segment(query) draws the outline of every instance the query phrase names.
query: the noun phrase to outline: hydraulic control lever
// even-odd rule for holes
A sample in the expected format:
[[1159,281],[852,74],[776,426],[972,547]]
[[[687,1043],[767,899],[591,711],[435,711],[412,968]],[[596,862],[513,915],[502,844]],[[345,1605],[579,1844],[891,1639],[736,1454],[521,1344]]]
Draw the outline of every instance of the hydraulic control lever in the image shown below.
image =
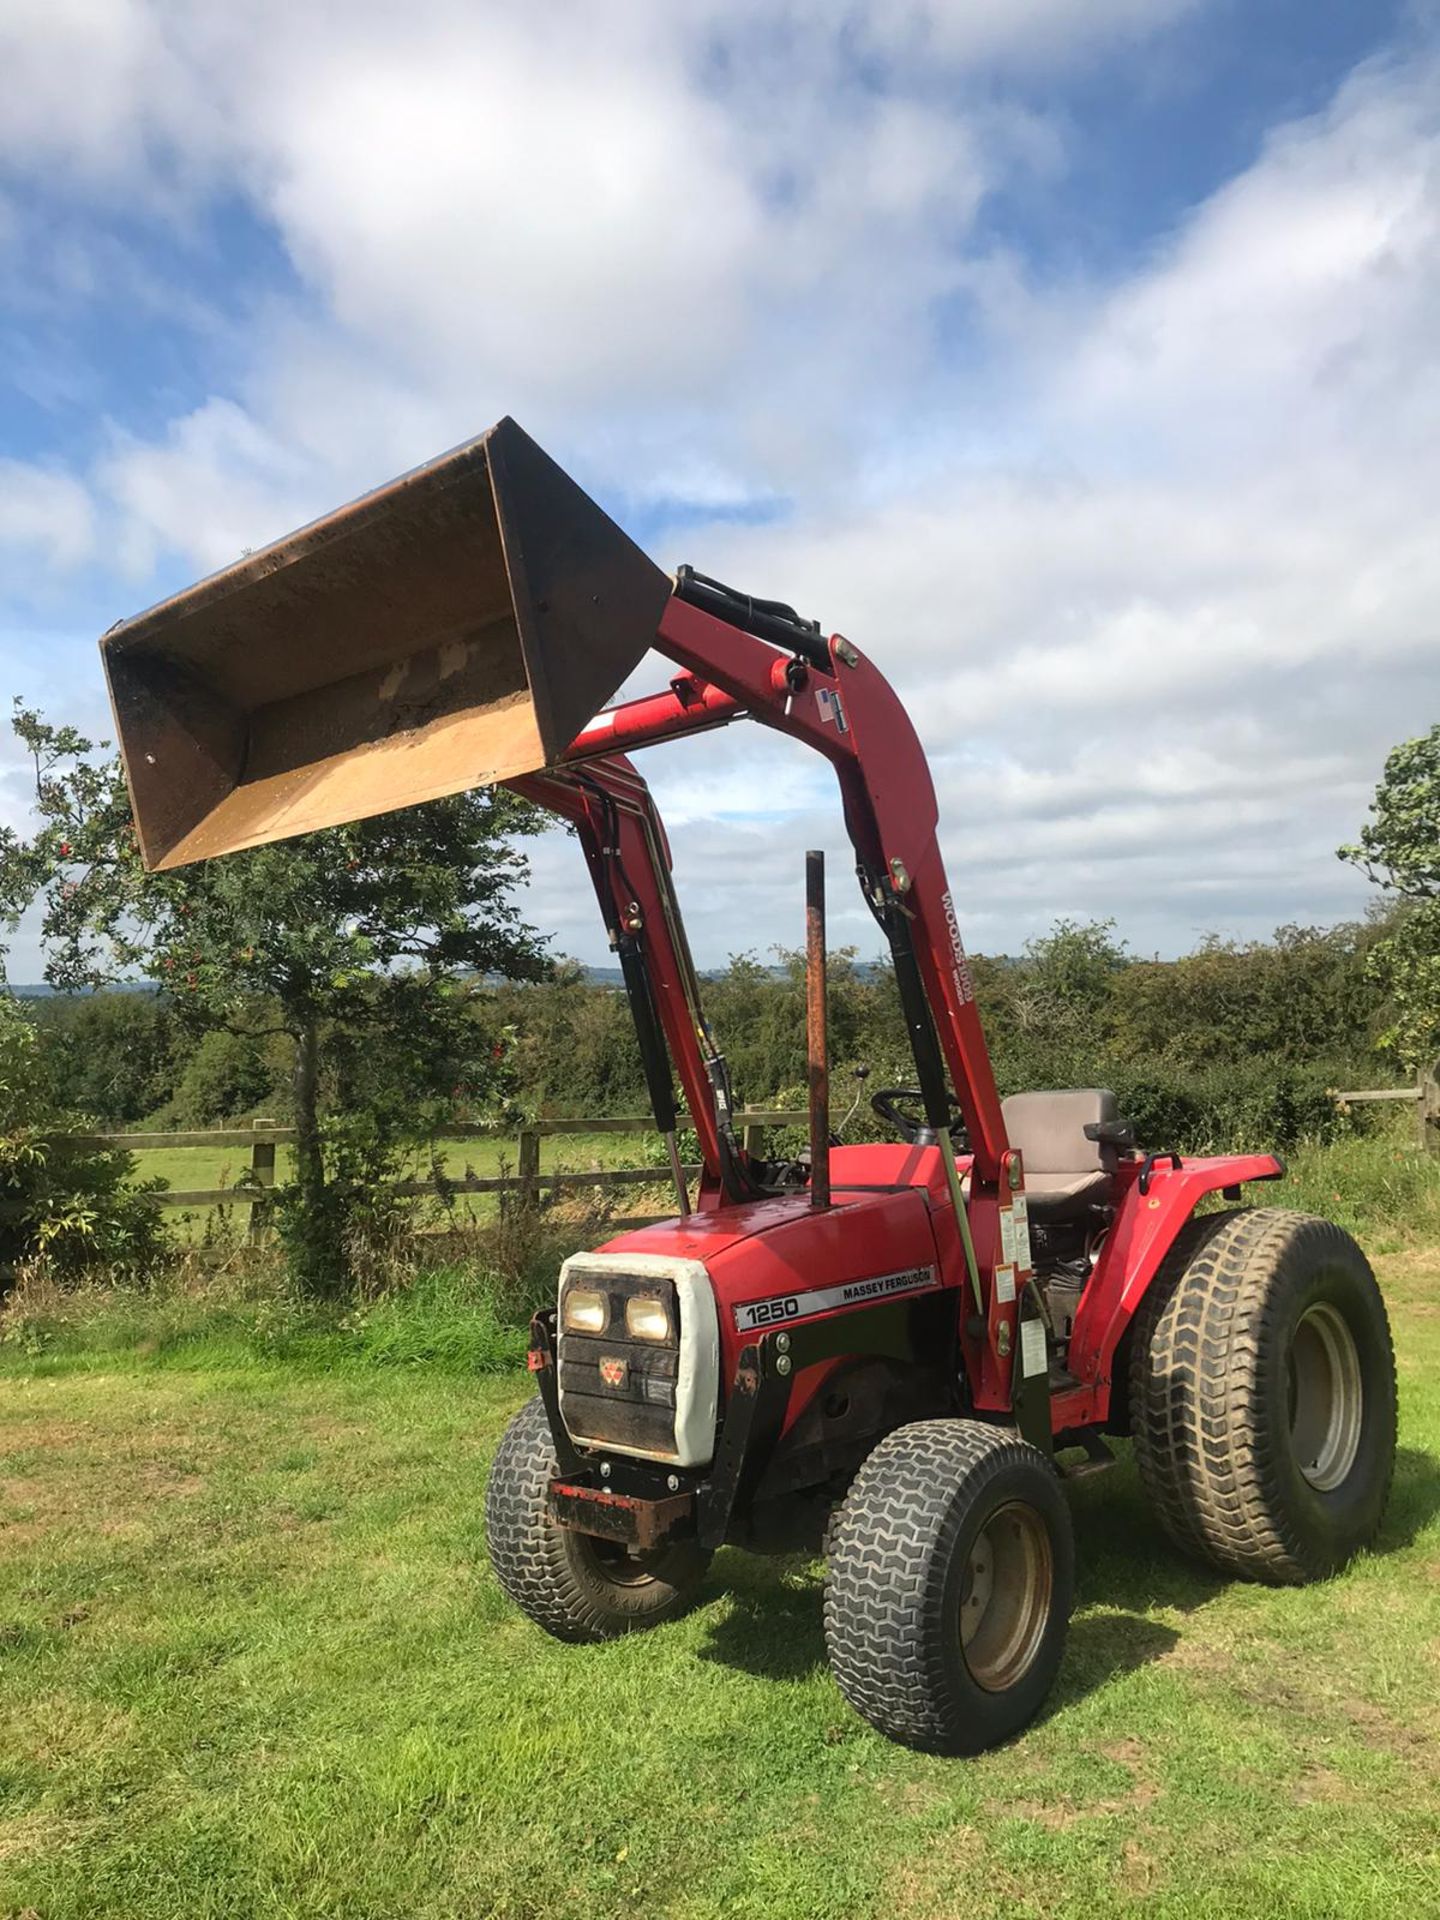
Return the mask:
[[802,655],[809,664],[829,673],[831,664],[829,648],[821,634],[819,620],[806,621],[789,604],[752,597],[686,565],[679,566],[674,577],[676,597],[713,614],[740,630]]

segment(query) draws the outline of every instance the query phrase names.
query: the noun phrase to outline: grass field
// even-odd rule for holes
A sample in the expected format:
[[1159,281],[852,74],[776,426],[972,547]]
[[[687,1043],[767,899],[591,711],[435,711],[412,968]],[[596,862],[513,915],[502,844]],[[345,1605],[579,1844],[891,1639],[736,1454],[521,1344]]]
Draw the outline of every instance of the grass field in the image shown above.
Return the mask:
[[[505,1603],[486,1567],[480,1512],[487,1463],[504,1421],[527,1393],[523,1375],[468,1372],[482,1349],[381,1345],[368,1358],[340,1335],[295,1345],[281,1363],[237,1339],[29,1358],[9,1347],[0,1363],[0,1915],[59,1920],[304,1916],[748,1916],[1415,1915],[1440,1909],[1440,1253],[1415,1246],[1377,1259],[1398,1331],[1402,1402],[1400,1476],[1381,1544],[1337,1581],[1303,1592],[1228,1585],[1175,1559],[1149,1520],[1129,1461],[1070,1492],[1081,1539],[1081,1594],[1060,1686],[1044,1719],[1010,1748],[967,1763],[921,1758],[885,1744],[843,1706],[823,1665],[818,1565],[719,1555],[697,1610],[680,1624],[598,1650],[547,1641]],[[375,1365],[410,1351],[427,1365]]]
[[[136,1179],[162,1178],[176,1192],[234,1187],[249,1173],[249,1149],[201,1146],[146,1148],[134,1153]],[[417,1149],[405,1163],[404,1178],[428,1179],[437,1161],[450,1177],[515,1175],[517,1145],[513,1136],[439,1138],[431,1149]],[[607,1133],[542,1136],[541,1171],[583,1171],[641,1165],[643,1136]],[[170,1223],[179,1240],[190,1242],[200,1239],[218,1211],[212,1206],[169,1212]],[[471,1220],[492,1217],[496,1197],[484,1194],[453,1195],[450,1212]],[[276,1179],[282,1183],[292,1176],[292,1147],[282,1144],[276,1147]],[[237,1191],[241,1227],[248,1220],[249,1195],[243,1187]]]
[[[202,1147],[146,1148],[135,1154],[137,1178],[161,1177],[177,1190],[201,1190],[234,1184],[249,1171],[249,1149]],[[542,1137],[541,1170],[640,1165],[639,1135],[585,1133]],[[435,1156],[456,1178],[468,1170],[481,1177],[515,1172],[516,1145],[513,1137],[474,1136],[436,1141]],[[277,1178],[283,1180],[289,1176],[292,1149],[284,1143],[276,1148]],[[429,1172],[430,1153],[416,1152],[411,1166],[416,1178]]]

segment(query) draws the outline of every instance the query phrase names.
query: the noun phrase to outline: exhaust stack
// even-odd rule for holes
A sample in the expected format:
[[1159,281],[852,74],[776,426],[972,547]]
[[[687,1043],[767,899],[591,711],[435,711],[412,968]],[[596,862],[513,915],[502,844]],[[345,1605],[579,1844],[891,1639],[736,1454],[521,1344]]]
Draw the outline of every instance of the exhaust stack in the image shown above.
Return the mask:
[[101,648],[145,863],[167,868],[386,812],[552,765],[645,656],[670,593],[670,581],[518,426],[507,417],[482,436],[227,568],[108,633]]
[[806,854],[806,932],[807,1068],[810,1144],[810,1202],[813,1209],[828,1209],[831,1199],[828,1031],[827,1024],[827,948],[824,852],[813,849]]

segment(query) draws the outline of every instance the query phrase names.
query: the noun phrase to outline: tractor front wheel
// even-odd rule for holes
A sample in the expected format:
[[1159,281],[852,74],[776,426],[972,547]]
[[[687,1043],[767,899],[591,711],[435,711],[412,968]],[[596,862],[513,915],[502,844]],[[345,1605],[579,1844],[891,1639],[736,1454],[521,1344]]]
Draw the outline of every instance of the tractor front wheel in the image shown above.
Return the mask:
[[544,1405],[537,1396],[512,1419],[497,1449],[486,1492],[486,1526],[491,1562],[501,1587],[529,1618],[558,1640],[582,1643],[601,1642],[675,1617],[691,1604],[710,1557],[690,1542],[632,1555],[621,1546],[559,1527],[547,1508],[548,1487],[558,1470]]
[[1050,1690],[1062,1656],[1073,1596],[1074,1552],[1069,1513],[1054,1470],[1039,1450],[998,1429],[958,1418],[911,1423],[890,1435],[867,1457],[831,1525],[825,1598],[825,1632],[830,1663],[841,1692],[862,1716],[889,1738],[925,1752],[971,1754],[1005,1741],[1029,1723]]
[[1381,1523],[1394,1467],[1397,1377],[1385,1305],[1365,1257],[1350,1235],[1323,1219],[1277,1209],[1253,1209],[1199,1217],[1182,1231],[1137,1313],[1132,1343],[1130,1397],[1136,1457],[1144,1484],[1168,1532],[1180,1547],[1235,1575],[1277,1584],[1298,1584],[1333,1573],[1373,1538]]

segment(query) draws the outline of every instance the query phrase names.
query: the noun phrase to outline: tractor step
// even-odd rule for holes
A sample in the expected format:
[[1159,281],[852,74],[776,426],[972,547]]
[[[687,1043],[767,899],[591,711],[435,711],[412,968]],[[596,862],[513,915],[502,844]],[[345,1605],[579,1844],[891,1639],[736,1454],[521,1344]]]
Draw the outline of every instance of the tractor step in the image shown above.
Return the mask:
[[1081,1437],[1069,1445],[1084,1449],[1086,1459],[1075,1462],[1056,1461],[1057,1470],[1065,1479],[1081,1479],[1091,1477],[1106,1470],[1116,1464],[1116,1457],[1100,1435],[1091,1433]]

